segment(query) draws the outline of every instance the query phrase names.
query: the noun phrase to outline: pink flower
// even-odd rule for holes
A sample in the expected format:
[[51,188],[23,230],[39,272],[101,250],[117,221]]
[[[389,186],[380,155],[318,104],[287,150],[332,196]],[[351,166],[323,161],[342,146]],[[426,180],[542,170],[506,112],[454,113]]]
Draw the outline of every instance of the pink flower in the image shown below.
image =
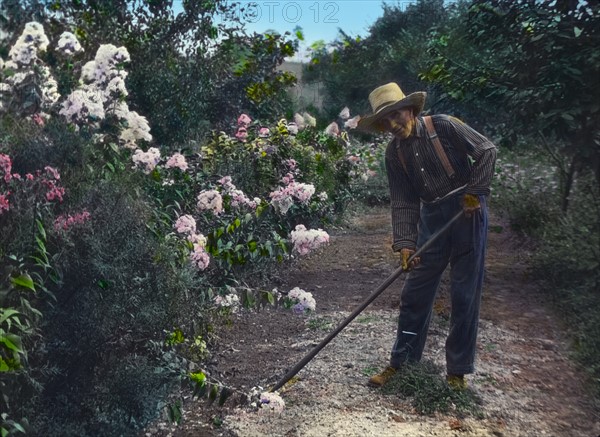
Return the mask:
[[193,265],[200,270],[205,270],[208,266],[210,262],[210,258],[208,254],[203,247],[197,244],[194,244],[194,248],[190,255],[190,259]]
[[55,179],[58,180],[60,179],[60,175],[58,171],[54,168],[49,166],[46,166],[44,169],[47,173]]
[[56,199],[60,202],[64,201],[63,200],[63,196],[65,193],[65,191],[63,187],[57,186],[53,184],[54,185],[49,185],[49,190],[46,194],[46,198],[48,201],[52,201]]
[[270,131],[269,128],[265,127],[263,127],[259,129],[259,134],[258,132],[259,137],[264,138],[268,137],[270,135]]
[[215,190],[203,190],[197,197],[197,208],[201,211],[210,210],[216,215],[220,214],[223,210],[223,202],[221,194]]
[[165,165],[166,168],[178,168],[182,171],[186,171],[188,169],[188,165],[185,158],[182,154],[178,153],[176,153],[170,157],[167,161]]
[[40,113],[36,113],[31,116],[32,121],[39,126],[43,127],[45,124],[45,120],[41,114]]
[[[4,176],[3,178],[6,183],[8,183],[11,179],[11,172],[12,164],[11,160],[9,156],[5,154],[0,154],[0,172],[4,172]],[[0,176],[1,178],[1,173]]]
[[34,177],[31,173],[27,173],[25,176],[27,180],[31,180],[30,181],[34,179]]
[[332,122],[326,127],[325,131],[324,131],[326,135],[331,136],[339,136],[340,132],[339,126],[338,126],[336,122]]
[[348,120],[344,123],[344,127],[350,129],[355,129],[358,125],[358,123],[360,119],[360,115],[358,115]]
[[244,142],[246,141],[248,136],[247,129],[243,127],[240,127],[235,135],[240,141]]
[[8,195],[10,195],[10,192],[9,192],[5,194],[0,194],[0,215],[4,212],[2,211],[7,211],[9,210],[9,206]]
[[55,230],[66,230],[74,226],[83,224],[91,218],[91,214],[86,210],[81,211],[83,212],[72,215],[61,215],[55,220],[54,225]]
[[344,107],[340,113],[339,112],[339,117],[344,120],[346,120],[350,118],[350,112],[348,107]]
[[196,222],[194,218],[190,215],[183,215],[178,218],[174,225],[176,231],[181,234],[194,234],[196,231]]
[[245,127],[246,127],[250,124],[252,120],[251,119],[248,115],[244,114],[241,114],[237,120],[238,126]]

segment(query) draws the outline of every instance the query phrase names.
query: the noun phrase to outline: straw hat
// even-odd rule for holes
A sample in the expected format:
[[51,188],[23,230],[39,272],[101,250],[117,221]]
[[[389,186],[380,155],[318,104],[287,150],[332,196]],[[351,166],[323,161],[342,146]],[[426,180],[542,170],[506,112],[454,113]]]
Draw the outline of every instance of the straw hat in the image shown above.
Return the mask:
[[415,108],[417,113],[421,112],[423,108],[426,96],[426,92],[416,92],[406,96],[396,83],[392,82],[385,85],[380,86],[370,93],[369,100],[374,114],[366,115],[360,119],[357,129],[374,132],[383,131],[384,127],[381,123],[382,118],[393,111],[410,107]]

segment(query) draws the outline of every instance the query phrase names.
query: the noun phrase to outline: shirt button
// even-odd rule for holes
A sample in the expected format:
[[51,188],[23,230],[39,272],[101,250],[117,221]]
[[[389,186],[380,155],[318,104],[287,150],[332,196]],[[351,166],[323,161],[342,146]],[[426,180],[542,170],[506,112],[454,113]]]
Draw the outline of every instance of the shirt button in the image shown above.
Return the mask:
[[420,154],[416,153],[415,152],[415,156],[418,156]]
[[424,168],[421,168],[421,171],[424,172]]

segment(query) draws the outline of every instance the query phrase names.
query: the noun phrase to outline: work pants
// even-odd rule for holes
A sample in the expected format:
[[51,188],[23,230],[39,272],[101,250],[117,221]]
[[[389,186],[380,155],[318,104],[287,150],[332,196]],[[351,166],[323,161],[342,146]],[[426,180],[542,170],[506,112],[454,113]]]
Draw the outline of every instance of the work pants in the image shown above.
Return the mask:
[[[481,296],[482,290],[488,221],[486,200],[484,196],[479,196],[481,209],[473,214],[471,218],[461,217],[442,235],[420,255],[421,263],[409,273],[402,291],[397,337],[392,351],[390,365],[398,369],[403,363],[420,361],[425,344],[434,301],[442,275],[449,263],[450,267],[450,282],[451,312],[449,332],[446,342],[446,362],[448,374],[459,375],[473,373]],[[417,247],[421,247],[434,234],[446,224],[462,209],[461,202],[463,194],[459,193],[436,203],[423,204],[421,209]]]

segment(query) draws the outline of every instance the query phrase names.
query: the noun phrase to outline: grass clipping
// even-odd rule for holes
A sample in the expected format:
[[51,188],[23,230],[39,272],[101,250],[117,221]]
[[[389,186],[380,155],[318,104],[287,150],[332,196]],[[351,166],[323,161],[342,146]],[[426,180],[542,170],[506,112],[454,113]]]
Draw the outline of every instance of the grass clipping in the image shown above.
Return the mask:
[[450,388],[444,378],[441,377],[442,369],[431,362],[424,362],[404,365],[381,390],[383,394],[412,398],[412,405],[419,414],[428,415],[436,413],[454,413],[460,416],[470,416],[481,417],[482,413],[480,409],[481,401],[471,390],[456,391]]

